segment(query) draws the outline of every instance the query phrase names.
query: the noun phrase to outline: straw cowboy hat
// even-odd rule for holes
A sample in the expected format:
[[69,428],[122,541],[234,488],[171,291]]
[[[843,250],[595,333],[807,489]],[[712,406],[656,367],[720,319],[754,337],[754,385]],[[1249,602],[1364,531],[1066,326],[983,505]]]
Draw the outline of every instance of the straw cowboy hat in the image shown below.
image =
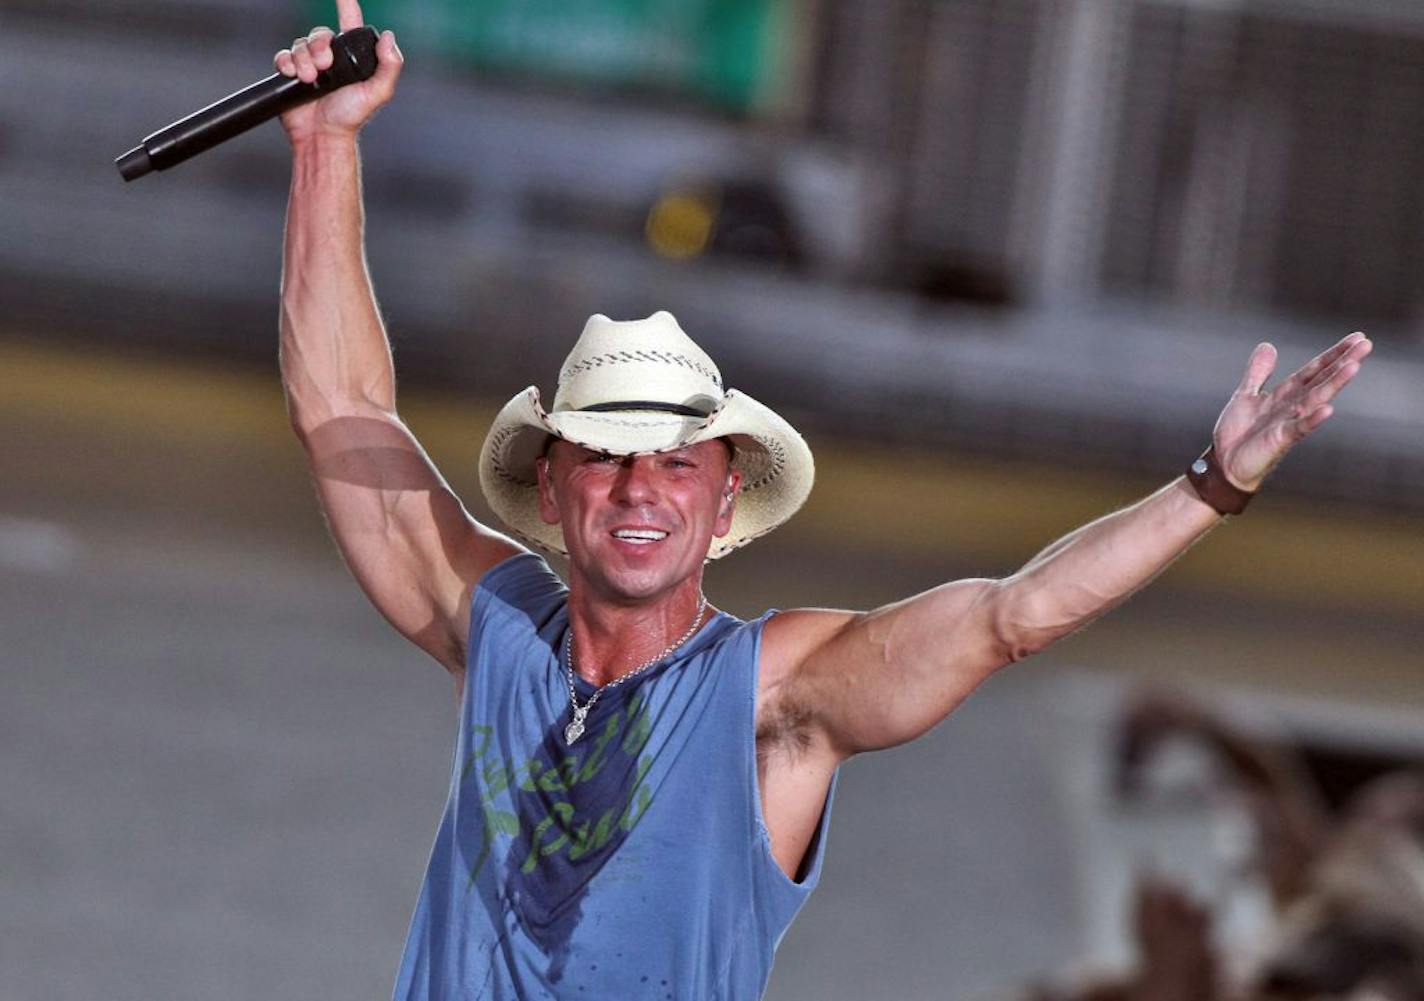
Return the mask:
[[598,314],[591,317],[562,367],[552,408],[546,412],[533,385],[512,398],[498,414],[484,442],[479,463],[481,487],[493,511],[520,537],[547,550],[566,554],[561,526],[546,524],[539,515],[536,464],[551,435],[590,449],[618,455],[667,451],[715,438],[729,438],[735,449],[734,466],[742,472],[741,490],[728,535],[712,539],[707,559],[716,559],[779,526],[799,508],[810,492],[815,470],[810,450],[797,432],[776,413],[738,390],[724,390],[718,368],[665,310],[644,319],[619,322]]

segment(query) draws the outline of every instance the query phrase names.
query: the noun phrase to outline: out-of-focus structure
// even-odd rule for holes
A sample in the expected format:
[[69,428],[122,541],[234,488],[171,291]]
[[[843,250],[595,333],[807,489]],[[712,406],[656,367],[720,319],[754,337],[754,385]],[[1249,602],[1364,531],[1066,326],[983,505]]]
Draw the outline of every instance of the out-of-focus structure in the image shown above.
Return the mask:
[[[594,310],[625,317],[666,306],[712,343],[743,384],[767,385],[837,428],[875,422],[915,440],[1143,467],[1195,446],[1256,339],[1293,347],[1366,326],[1381,346],[1370,391],[1340,403],[1358,424],[1348,450],[1323,440],[1287,465],[1281,486],[1412,507],[1424,493],[1424,395],[1419,395],[1424,169],[1424,10],[1413,4],[1307,0],[1219,4],[1192,0],[734,0],[626,5],[376,0],[368,20],[399,28],[410,66],[399,100],[372,125],[366,148],[373,272],[408,375],[437,375],[466,387],[504,386],[559,355],[567,332]],[[8,203],[0,227],[0,283],[13,314],[168,342],[266,353],[276,275],[286,153],[275,125],[164,174],[125,187],[108,161],[144,134],[255,78],[277,43],[325,16],[323,5],[259,0],[158,0],[136,9],[102,0],[10,0],[0,43],[0,176]]]

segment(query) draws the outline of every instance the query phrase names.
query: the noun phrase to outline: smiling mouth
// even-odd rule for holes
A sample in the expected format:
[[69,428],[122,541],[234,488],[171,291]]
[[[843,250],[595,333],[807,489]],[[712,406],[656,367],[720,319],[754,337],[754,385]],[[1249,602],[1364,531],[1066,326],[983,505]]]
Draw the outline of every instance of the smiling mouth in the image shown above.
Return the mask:
[[638,545],[645,545],[657,542],[667,537],[668,532],[652,529],[618,529],[611,533],[616,539]]

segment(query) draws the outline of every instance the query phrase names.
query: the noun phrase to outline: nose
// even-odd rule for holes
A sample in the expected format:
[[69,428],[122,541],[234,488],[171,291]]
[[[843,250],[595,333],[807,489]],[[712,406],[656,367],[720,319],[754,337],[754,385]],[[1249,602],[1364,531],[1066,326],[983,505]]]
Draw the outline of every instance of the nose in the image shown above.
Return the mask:
[[649,455],[634,455],[625,457],[621,460],[618,474],[614,479],[612,495],[616,502],[629,506],[637,506],[655,502],[657,498],[654,457]]

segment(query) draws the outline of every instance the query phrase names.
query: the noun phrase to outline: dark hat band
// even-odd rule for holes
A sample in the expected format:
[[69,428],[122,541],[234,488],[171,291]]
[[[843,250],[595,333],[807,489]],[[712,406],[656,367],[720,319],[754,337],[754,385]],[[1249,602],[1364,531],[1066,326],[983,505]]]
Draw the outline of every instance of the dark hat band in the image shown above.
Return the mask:
[[578,408],[582,412],[645,411],[659,411],[688,417],[707,418],[712,410],[703,411],[686,405],[656,401],[615,401],[613,402],[601,403]]

